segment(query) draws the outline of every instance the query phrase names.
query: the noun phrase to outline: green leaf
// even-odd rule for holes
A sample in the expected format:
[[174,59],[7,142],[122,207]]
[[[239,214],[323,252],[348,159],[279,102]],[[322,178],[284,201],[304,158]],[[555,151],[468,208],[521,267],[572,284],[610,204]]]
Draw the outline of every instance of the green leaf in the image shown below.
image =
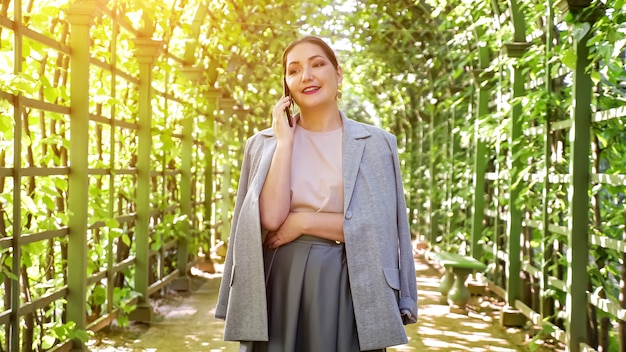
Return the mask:
[[568,48],[563,51],[561,62],[567,67],[572,70],[576,69],[577,56],[573,48]]
[[116,318],[117,324],[121,327],[125,327],[129,326],[129,322],[130,322],[129,318],[125,315],[120,315]]
[[5,135],[10,134],[12,135],[13,131],[13,118],[9,116],[3,115],[1,116],[0,117],[0,133],[5,134]]
[[57,219],[59,219],[61,224],[68,224],[69,222],[69,215],[65,213],[57,213],[56,215]]
[[[1,52],[0,53],[0,67],[4,67],[6,71],[7,69],[5,68],[12,68],[13,66],[13,55],[12,51],[3,51]],[[2,87],[2,84],[5,82],[1,83],[0,82],[0,87]],[[3,40],[2,44],[5,44]],[[3,47],[6,45],[2,45]]]
[[103,286],[97,285],[99,286],[95,286],[92,292],[92,297],[91,295],[94,304],[98,305],[103,304],[106,302],[106,290]]
[[591,25],[587,22],[578,22],[574,27],[573,33],[572,34],[575,40],[580,41],[588,34],[591,28]]
[[76,330],[73,335],[74,335],[74,337],[82,342],[86,342],[89,341],[90,334],[86,331],[81,329],[82,330]]
[[616,58],[619,57],[620,53],[622,53],[626,47],[626,38],[622,38],[622,39],[616,41],[614,44],[612,55],[612,57]]
[[122,240],[125,245],[130,247],[131,243],[131,240],[127,233],[124,233],[121,238]]
[[114,218],[107,218],[109,219],[105,219],[105,222],[106,226],[112,229],[115,228],[119,228],[120,224],[118,220]]
[[46,100],[47,101],[51,102],[55,102],[59,95],[58,89],[55,87],[49,86],[45,86],[43,90],[44,96]]
[[56,338],[52,336],[48,335],[44,335],[42,339],[42,348],[46,350],[51,348],[52,347],[53,347],[56,342]]
[[152,242],[150,246],[152,251],[158,251],[162,246],[162,245],[161,241],[157,241],[159,240]]
[[53,182],[56,188],[57,188],[64,191],[67,190],[68,183],[66,178],[58,177],[54,177],[53,180]]
[[38,212],[38,208],[37,206],[31,197],[26,195],[21,196],[22,204],[30,214],[37,214]]
[[601,74],[597,71],[593,71],[590,76],[595,85],[596,84],[600,83],[601,79]]

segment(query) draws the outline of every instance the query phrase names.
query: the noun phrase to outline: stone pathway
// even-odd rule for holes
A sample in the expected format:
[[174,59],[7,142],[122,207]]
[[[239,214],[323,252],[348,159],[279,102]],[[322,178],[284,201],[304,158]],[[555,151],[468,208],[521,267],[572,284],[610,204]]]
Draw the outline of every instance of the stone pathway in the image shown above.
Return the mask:
[[[150,325],[137,324],[125,329],[111,328],[97,334],[88,344],[89,350],[95,352],[127,352],[216,352],[220,351],[233,352],[238,351],[238,343],[222,341],[223,321],[213,318],[216,302],[219,279],[204,275],[193,277],[195,287],[191,294],[170,296],[162,304],[155,307],[155,322]],[[518,330],[506,330],[497,323],[497,307],[493,307],[490,301],[472,297],[470,314],[466,315],[450,313],[447,306],[439,304],[439,296],[437,289],[441,275],[439,270],[419,256],[416,260],[419,300],[419,314],[418,323],[406,326],[409,344],[388,348],[389,352],[420,351],[470,351],[474,352],[491,351],[507,352],[512,351],[530,351],[527,347],[522,345],[523,333]]]

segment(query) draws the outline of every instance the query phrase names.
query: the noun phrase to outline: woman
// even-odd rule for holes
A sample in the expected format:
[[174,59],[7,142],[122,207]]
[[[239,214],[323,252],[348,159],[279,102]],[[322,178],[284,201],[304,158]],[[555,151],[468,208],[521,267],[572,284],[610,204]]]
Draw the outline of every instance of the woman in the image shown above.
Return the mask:
[[[343,75],[333,51],[322,39],[309,35],[290,44],[283,54],[284,81],[289,92],[274,105],[272,128],[262,131],[249,139],[246,145],[231,234],[215,317],[226,318],[224,340],[241,341],[241,350],[280,352],[344,352],[378,350],[407,342],[403,324],[415,323],[417,315],[417,293],[414,262],[395,137],[379,128],[351,120],[340,111],[337,100]],[[289,120],[284,111],[295,101],[301,111]]]

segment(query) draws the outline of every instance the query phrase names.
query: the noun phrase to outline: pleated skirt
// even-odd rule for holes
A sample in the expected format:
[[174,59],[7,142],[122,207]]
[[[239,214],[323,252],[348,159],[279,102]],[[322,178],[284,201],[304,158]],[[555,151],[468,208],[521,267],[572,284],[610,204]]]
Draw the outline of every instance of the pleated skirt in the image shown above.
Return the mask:
[[331,241],[312,236],[304,235],[298,239],[275,250],[265,249],[264,254],[269,324],[269,342],[252,341],[240,342],[240,352],[355,352],[360,351],[348,276],[344,245]]

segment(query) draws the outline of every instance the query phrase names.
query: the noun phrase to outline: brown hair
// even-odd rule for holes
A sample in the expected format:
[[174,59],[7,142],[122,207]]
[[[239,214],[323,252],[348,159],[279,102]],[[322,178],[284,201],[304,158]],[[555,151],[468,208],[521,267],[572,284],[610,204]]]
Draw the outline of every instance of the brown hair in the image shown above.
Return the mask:
[[286,69],[287,60],[287,56],[292,49],[297,45],[303,43],[310,43],[319,46],[336,69],[340,68],[338,62],[335,52],[333,50],[325,41],[318,37],[314,36],[305,36],[290,43],[285,50],[283,54],[282,66],[283,68],[283,75],[285,75]]

